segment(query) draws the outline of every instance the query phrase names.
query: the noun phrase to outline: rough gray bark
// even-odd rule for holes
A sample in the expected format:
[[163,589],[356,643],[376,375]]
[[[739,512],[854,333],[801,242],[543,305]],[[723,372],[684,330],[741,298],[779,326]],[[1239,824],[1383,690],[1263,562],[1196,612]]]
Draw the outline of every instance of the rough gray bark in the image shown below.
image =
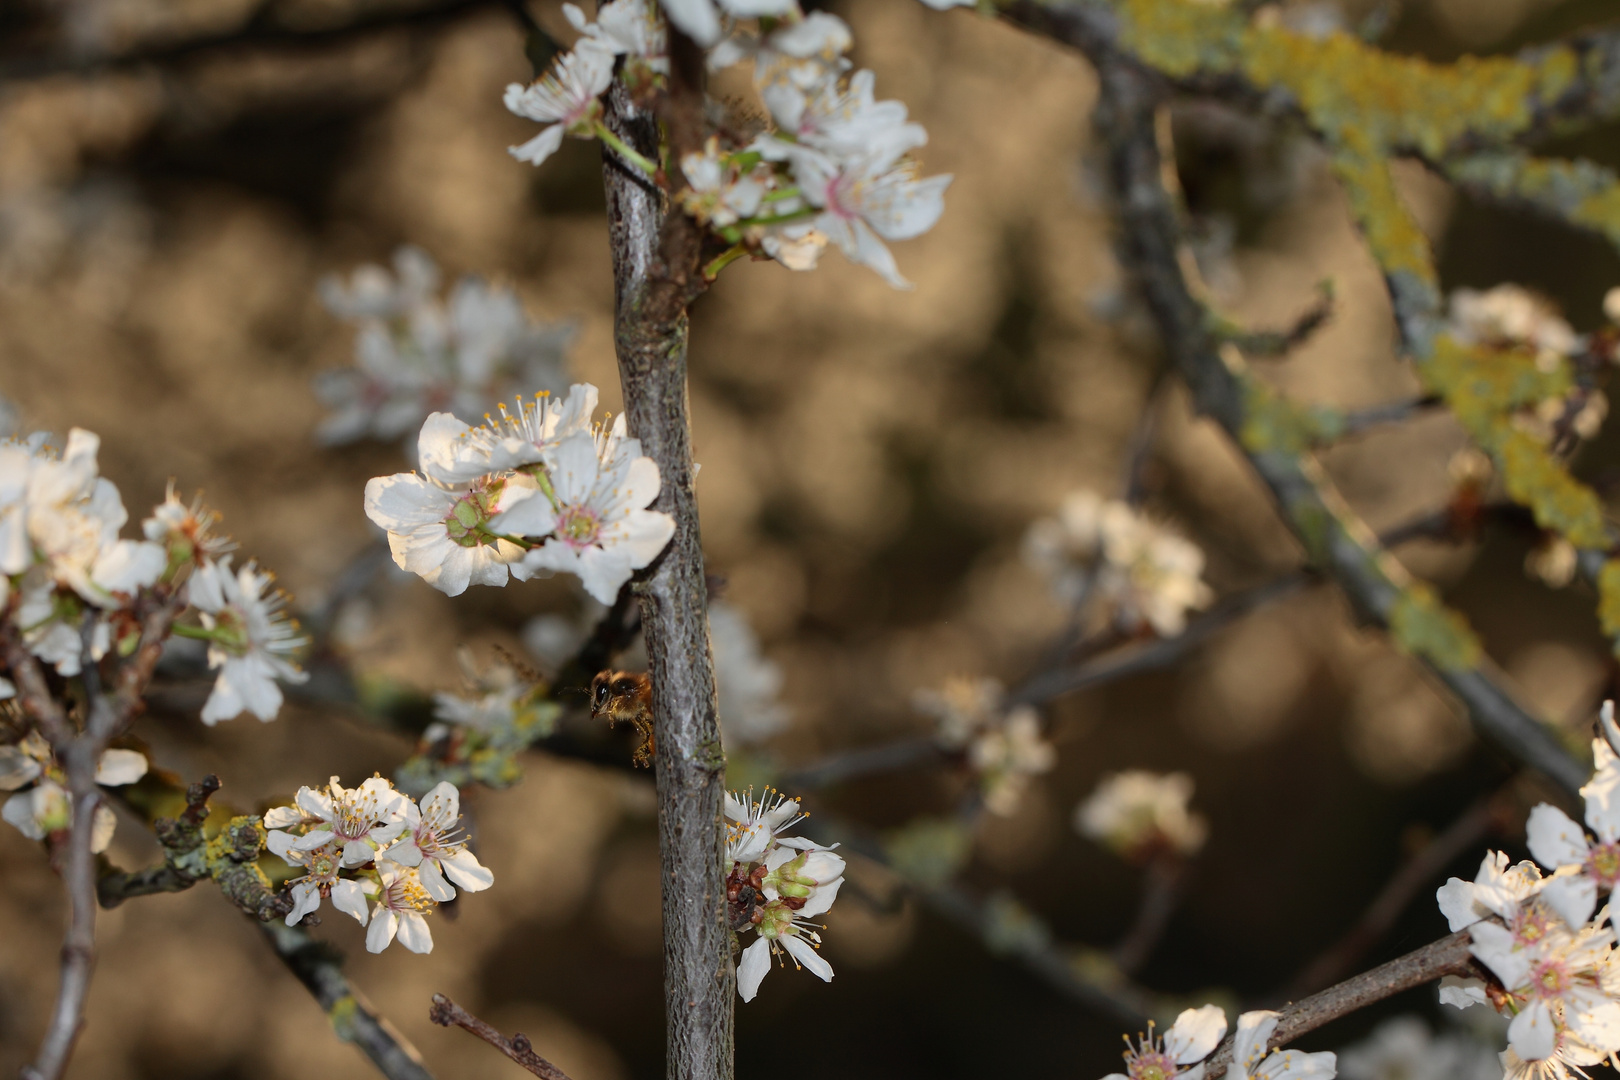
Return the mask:
[[[666,201],[660,190],[605,150],[605,181],[615,280],[615,338],[629,431],[660,468],[661,490],[653,508],[673,515],[677,526],[670,544],[637,584],[652,684],[663,883],[662,897],[666,1006],[667,1076],[672,1080],[730,1080],[733,1074],[734,970],[724,894],[724,768],[706,610],[706,583],[693,484],[686,383],[687,306],[697,245],[684,221],[665,222]],[[628,144],[654,161],[659,157],[657,121],[617,83],[609,94],[608,124]]]

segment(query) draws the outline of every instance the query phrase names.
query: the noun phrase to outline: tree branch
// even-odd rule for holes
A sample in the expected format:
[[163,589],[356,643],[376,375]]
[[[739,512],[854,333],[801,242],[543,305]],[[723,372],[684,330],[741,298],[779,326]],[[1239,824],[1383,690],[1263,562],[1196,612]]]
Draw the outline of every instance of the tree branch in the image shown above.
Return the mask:
[[318,1001],[339,1038],[358,1047],[388,1080],[433,1080],[419,1053],[393,1025],[379,1015],[343,974],[341,954],[310,937],[303,929],[286,926],[279,920],[259,924],[263,934],[281,960]]
[[[1281,1047],[1331,1021],[1411,988],[1451,975],[1464,976],[1477,974],[1469,947],[1472,939],[1467,931],[1460,931],[1282,1009],[1270,1046]],[[1206,1080],[1218,1080],[1230,1068],[1233,1038],[1229,1036],[1210,1058],[1205,1073]]]
[[[684,214],[668,215],[664,194],[604,150],[604,172],[615,283],[615,339],[629,431],[658,465],[662,487],[653,508],[674,516],[675,536],[637,584],[652,687],[663,889],[667,1070],[669,1080],[730,1080],[733,1074],[734,969],[724,890],[724,766],[706,610],[706,584],[693,481],[686,383],[687,304],[701,289],[701,234]],[[672,78],[660,112],[671,135],[670,158],[696,147],[701,130],[701,52],[671,27]],[[652,160],[661,159],[657,118],[617,82],[608,95],[607,124],[618,137]]]
[[433,1023],[446,1027],[458,1026],[487,1042],[532,1074],[551,1080],[570,1080],[566,1073],[533,1051],[531,1043],[523,1034],[515,1033],[509,1040],[492,1026],[464,1010],[445,995],[434,994],[429,1015]]

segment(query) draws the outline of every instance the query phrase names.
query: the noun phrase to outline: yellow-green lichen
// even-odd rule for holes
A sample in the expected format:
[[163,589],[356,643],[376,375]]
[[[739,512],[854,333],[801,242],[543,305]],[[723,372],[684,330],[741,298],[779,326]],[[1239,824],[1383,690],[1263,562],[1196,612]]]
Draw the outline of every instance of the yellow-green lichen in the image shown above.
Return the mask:
[[359,1008],[357,999],[351,994],[346,993],[335,1001],[326,1012],[336,1035],[343,1041],[353,1041],[355,1033],[355,1020]]
[[1257,378],[1245,379],[1244,423],[1239,436],[1243,446],[1252,453],[1276,452],[1298,454],[1322,443],[1334,441],[1343,435],[1346,421],[1342,412],[1328,407],[1296,405]]
[[1599,595],[1599,602],[1597,611],[1603,631],[1612,639],[1620,639],[1620,557],[1606,560],[1597,577],[1597,584]]
[[1483,655],[1479,640],[1462,616],[1446,607],[1432,589],[1420,583],[1415,583],[1402,590],[1389,613],[1389,626],[1394,643],[1404,652],[1427,659],[1440,671],[1458,671],[1473,668]]

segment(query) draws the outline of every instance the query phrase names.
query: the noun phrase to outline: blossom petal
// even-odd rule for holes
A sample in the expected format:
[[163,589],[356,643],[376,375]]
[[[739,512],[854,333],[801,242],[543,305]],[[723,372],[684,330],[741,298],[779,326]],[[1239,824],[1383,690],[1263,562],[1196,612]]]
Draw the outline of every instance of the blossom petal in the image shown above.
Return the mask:
[[737,969],[737,985],[740,997],[746,1002],[753,1000],[764,977],[771,969],[771,954],[769,943],[765,938],[759,937],[743,953]]
[[564,127],[559,123],[543,128],[535,137],[520,145],[507,148],[512,157],[538,166],[543,163],[560,148],[565,132]]
[[1441,912],[1447,919],[1450,930],[1456,932],[1475,924],[1488,913],[1476,902],[1474,883],[1453,877],[1436,891],[1436,899]]
[[392,942],[399,928],[399,919],[395,912],[380,905],[375,909],[366,937],[367,952],[380,953]]
[[1556,1022],[1549,1004],[1546,1000],[1537,999],[1528,1004],[1526,1008],[1512,1019],[1508,1031],[1509,1045],[1522,1058],[1527,1061],[1543,1060],[1553,1055],[1557,1042]]
[[1591,918],[1597,902],[1598,887],[1595,881],[1584,874],[1554,878],[1544,887],[1540,895],[1555,912],[1574,930],[1580,930]]
[[121,786],[133,783],[142,778],[148,772],[148,763],[145,756],[136,751],[124,749],[109,749],[103,753],[99,761],[95,778],[96,783],[106,786]]
[[484,891],[493,885],[493,872],[482,866],[472,853],[464,849],[443,856],[441,860],[444,872],[459,887],[470,892]]
[[418,878],[430,897],[436,901],[443,903],[455,898],[456,892],[446,880],[435,860],[425,860],[419,865]]
[[1165,1034],[1164,1049],[1179,1065],[1187,1065],[1207,1057],[1225,1035],[1228,1025],[1224,1010],[1215,1004],[1207,1004],[1201,1008],[1184,1010]]
[[424,917],[419,913],[411,911],[401,913],[398,934],[399,941],[409,951],[419,954],[426,954],[432,951],[433,943],[430,929]]
[[1583,864],[1589,852],[1589,846],[1584,829],[1561,810],[1542,802],[1532,809],[1526,824],[1527,842],[1532,856],[1543,866],[1551,871],[1563,866]]
[[830,982],[834,974],[832,967],[816,950],[813,946],[800,935],[795,934],[782,937],[781,943],[795,960],[811,973],[826,982]]
[[332,884],[331,897],[334,907],[340,911],[353,917],[363,926],[368,922],[368,910],[365,893],[358,882],[342,879]]

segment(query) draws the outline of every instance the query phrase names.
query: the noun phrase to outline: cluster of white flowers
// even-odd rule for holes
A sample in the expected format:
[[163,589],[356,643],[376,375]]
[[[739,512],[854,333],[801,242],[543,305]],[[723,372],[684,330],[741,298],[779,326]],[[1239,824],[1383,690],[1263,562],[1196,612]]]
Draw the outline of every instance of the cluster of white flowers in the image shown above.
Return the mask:
[[[304,642],[281,612],[284,596],[265,592],[271,577],[257,572],[251,562],[232,574],[227,542],[209,532],[215,519],[197,503],[187,506],[171,490],[143,525],[144,540],[119,538],[128,516],[116,486],[98,474],[98,436],[75,428],[60,455],[48,447],[44,433],[0,444],[0,599],[32,654],[64,676],[78,675],[86,654],[96,662],[113,650],[132,648],[142,631],[133,607],[141,592],[161,583],[177,584],[183,568],[191,568],[186,599],[203,626],[174,625],[173,633],[208,641],[209,667],[222,669],[201,718],[211,724],[249,709],[265,721],[274,718],[283,699],[275,681],[301,681],[305,676],[288,659]],[[0,698],[16,692],[9,681],[0,678]]]
[[[874,100],[872,71],[849,72],[850,29],[840,18],[824,12],[805,14],[794,0],[665,0],[662,9],[674,24],[706,49],[711,71],[752,61],[756,87],[775,127],[768,132],[712,135],[701,151],[686,153],[679,164],[687,184],[676,196],[686,212],[732,246],[722,262],[746,254],[772,258],[792,269],[812,269],[829,243],[837,246],[849,260],[872,268],[894,287],[908,287],[884,242],[914,238],[932,228],[943,212],[943,195],[951,176],[919,177],[911,152],[926,143],[926,133],[899,102]],[[611,0],[591,24],[572,4],[564,7],[582,38],[532,86],[509,85],[504,101],[510,111],[548,125],[533,140],[510,150],[519,159],[539,164],[557,150],[565,134],[604,140],[629,162],[654,177],[659,168],[627,146],[604,126],[601,97],[613,83],[615,59],[625,57],[622,77],[632,89],[656,83],[667,73],[666,33],[653,0]]]
[[546,393],[508,413],[502,406],[500,419],[472,429],[449,413],[432,413],[422,426],[418,446],[421,473],[401,473],[368,481],[364,507],[371,520],[386,531],[395,562],[452,597],[474,584],[505,586],[509,576],[522,580],[559,571],[577,574],[590,596],[610,605],[633,572],[651,563],[675,532],[671,515],[646,509],[661,489],[657,464],[641,454],[639,440],[628,438],[622,413],[610,426],[591,422],[598,398],[595,386],[576,383],[561,403]]
[[1132,861],[1143,862],[1165,853],[1185,858],[1199,852],[1207,837],[1208,825],[1202,816],[1190,811],[1189,804],[1194,788],[1192,777],[1184,773],[1162,775],[1140,770],[1129,770],[1106,777],[1091,796],[1075,809],[1074,825],[1081,834]]
[[1417,1016],[1403,1015],[1382,1022],[1365,1040],[1340,1052],[1338,1056],[1339,1073],[1347,1080],[1501,1080],[1503,1070],[1498,1055],[1477,1038],[1460,1030],[1434,1034],[1426,1022]]
[[923,690],[914,695],[913,704],[920,711],[936,718],[938,739],[946,748],[962,751],[979,778],[985,807],[998,815],[1012,815],[1031,778],[1049,771],[1056,765],[1056,750],[1044,736],[1038,712],[1030,705],[1007,706],[1003,684],[992,678],[952,677],[939,690]]
[[1611,703],[1605,703],[1602,716],[1603,737],[1594,739],[1595,772],[1583,789],[1586,822],[1595,837],[1555,807],[1541,803],[1532,810],[1527,825],[1528,846],[1535,860],[1512,865],[1503,852],[1488,852],[1473,882],[1452,878],[1437,891],[1437,900],[1453,931],[1469,929],[1472,952],[1495,978],[1491,981],[1447,979],[1440,1000],[1459,1008],[1488,1003],[1511,1019],[1503,1062],[1510,1076],[1565,1077],[1620,1052],[1620,963],[1607,898],[1620,878],[1620,761],[1612,746],[1620,743]]
[[1483,291],[1467,288],[1455,289],[1449,298],[1448,327],[1451,336],[1463,343],[1498,348],[1529,347],[1550,365],[1580,348],[1580,338],[1549,301],[1518,285],[1502,284]]
[[334,907],[367,926],[366,947],[372,953],[381,952],[397,937],[410,952],[429,953],[434,945],[424,916],[456,895],[456,888],[475,893],[491,887],[494,877],[468,848],[460,828],[459,791],[451,783],[439,783],[418,803],[375,775],[354,788],[343,788],[335,776],[324,789],[301,787],[292,805],[269,810],[263,818],[269,849],[303,874],[292,879],[290,894],[295,906],[285,920],[290,927],[318,909],[323,899],[330,898]]
[[820,925],[809,921],[831,908],[842,883],[846,861],[833,850],[804,838],[784,834],[805,817],[798,803],[769,788],[755,801],[752,790],[726,795],[725,813],[729,821],[726,858],[730,868],[725,886],[731,927],[740,934],[752,929],[757,939],[743,951],[737,967],[738,992],[744,1001],[752,1001],[774,958],[783,955],[826,982],[833,978],[832,966],[819,955]]
[[[1126,1072],[1109,1074],[1104,1080],[1201,1080],[1206,1068],[1205,1061],[1224,1037],[1228,1026],[1224,1009],[1208,1003],[1200,1008],[1184,1010],[1162,1037],[1156,1035],[1150,1022],[1149,1031],[1132,1044],[1127,1036]],[[1237,1080],[1331,1080],[1336,1074],[1336,1056],[1330,1052],[1304,1053],[1292,1050],[1267,1050],[1267,1045],[1277,1025],[1279,1013],[1259,1010],[1241,1013],[1233,1042],[1232,1060],[1226,1075]]]
[[322,372],[316,379],[316,394],[331,411],[316,431],[321,442],[334,446],[366,437],[395,440],[415,429],[433,411],[446,411],[466,419],[477,419],[513,389],[561,391],[566,385],[565,351],[575,335],[572,326],[530,322],[515,292],[469,275],[457,282],[445,300],[438,295],[439,271],[430,256],[409,245],[395,252],[394,273],[375,265],[363,265],[346,281],[328,276],[318,289],[330,312],[357,325],[354,366]]
[[1100,604],[1120,631],[1135,634],[1149,628],[1160,636],[1176,636],[1185,628],[1187,612],[1207,605],[1213,598],[1212,590],[1201,580],[1205,559],[1199,547],[1120,500],[1105,500],[1091,491],[1077,491],[1066,497],[1055,516],[1034,521],[1024,536],[1023,550],[1027,563],[1050,578],[1060,600],[1070,606],[1086,600]]
[[[41,841],[53,833],[69,829],[72,822],[72,804],[65,775],[45,739],[38,732],[29,732],[19,743],[0,747],[0,791],[15,792],[0,808],[0,817],[31,839]],[[148,772],[147,759],[139,752],[126,749],[108,749],[99,760],[95,780],[102,786],[122,786],[136,782]],[[92,852],[105,851],[115,833],[116,819],[110,807],[99,805],[93,817]]]
[[491,663],[482,672],[475,669],[466,650],[460,656],[470,690],[465,694],[434,693],[434,721],[422,733],[419,753],[402,765],[396,777],[408,790],[425,790],[445,779],[460,781],[475,780],[495,788],[508,787],[520,778],[522,770],[516,755],[552,733],[562,707],[549,696],[549,689],[536,675],[504,660]]

